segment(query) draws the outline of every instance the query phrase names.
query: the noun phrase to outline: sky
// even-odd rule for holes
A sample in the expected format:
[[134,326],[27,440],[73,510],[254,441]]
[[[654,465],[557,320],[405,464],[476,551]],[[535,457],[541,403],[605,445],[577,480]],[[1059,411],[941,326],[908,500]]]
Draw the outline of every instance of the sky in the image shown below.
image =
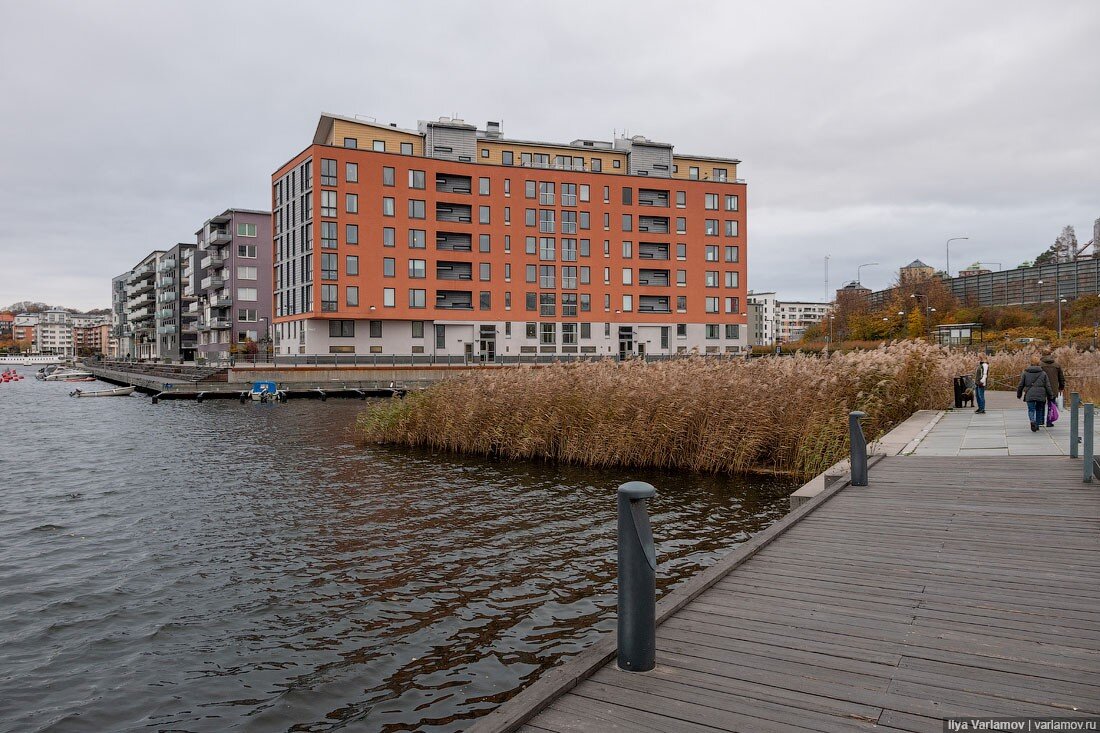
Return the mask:
[[190,240],[206,219],[228,208],[269,208],[271,172],[310,143],[321,112],[366,115],[404,127],[452,113],[471,122],[502,121],[505,136],[543,140],[609,139],[616,130],[673,143],[679,152],[739,158],[738,176],[746,180],[748,288],[790,299],[823,300],[862,269],[862,283],[874,290],[891,285],[898,267],[917,258],[942,269],[950,237],[952,270],[979,261],[1008,269],[1043,252],[1067,224],[1087,243],[1100,208],[1100,2],[936,1],[602,2],[304,2],[0,1],[0,306],[24,299],[86,309],[109,306],[110,281],[152,251]]

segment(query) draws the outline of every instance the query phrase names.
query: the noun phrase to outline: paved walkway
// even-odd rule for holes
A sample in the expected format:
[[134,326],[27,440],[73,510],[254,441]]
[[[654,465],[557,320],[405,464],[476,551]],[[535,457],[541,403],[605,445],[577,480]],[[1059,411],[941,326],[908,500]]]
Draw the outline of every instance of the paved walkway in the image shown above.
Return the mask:
[[987,392],[987,412],[979,415],[971,408],[946,411],[910,454],[918,456],[940,456],[1069,455],[1069,410],[1065,409],[1053,428],[1042,428],[1037,432],[1031,432],[1025,403],[1016,399],[1012,391]]

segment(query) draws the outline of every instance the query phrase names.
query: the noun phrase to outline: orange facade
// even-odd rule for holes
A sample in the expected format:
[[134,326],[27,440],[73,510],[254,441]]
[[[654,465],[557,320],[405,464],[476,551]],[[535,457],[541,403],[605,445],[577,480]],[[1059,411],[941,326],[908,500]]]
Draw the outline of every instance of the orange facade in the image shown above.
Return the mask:
[[[540,313],[529,310],[528,294],[588,295],[589,311],[576,313],[578,321],[746,324],[746,188],[743,182],[656,177],[448,160],[313,144],[273,174],[273,183],[307,159],[312,160],[312,298],[303,311],[286,315],[276,308],[276,323],[305,318],[430,320],[537,321]],[[471,308],[458,310],[436,307],[439,291],[470,291]],[[470,279],[448,280],[438,278],[438,263],[469,263]],[[587,268],[588,280],[564,289],[561,268]],[[438,238],[470,239],[470,251],[439,250]],[[324,285],[337,286],[336,306],[322,304]],[[437,191],[437,180],[447,180],[446,188],[462,188],[462,177],[469,177],[469,192]],[[335,249],[322,235],[323,222],[336,223]],[[409,290],[426,290],[424,307],[411,307]],[[423,233],[424,247],[410,247],[410,230]],[[336,254],[337,270],[322,267],[324,254]],[[358,306],[348,306],[347,287],[358,288]],[[543,266],[555,266],[553,286],[541,276]],[[348,224],[357,228],[357,244],[348,243]],[[355,258],[358,274],[348,273],[348,256]],[[441,217],[467,216],[469,221],[440,221]],[[553,239],[553,259],[541,240]],[[540,196],[548,185],[553,183],[553,198]],[[528,282],[529,265],[538,273],[535,282]],[[507,143],[494,141],[494,158]],[[647,195],[659,205],[643,205],[643,190]],[[658,232],[661,219],[667,219],[667,233]],[[322,179],[323,166],[336,177]],[[575,232],[562,230],[575,219]],[[386,303],[386,289],[392,289],[392,303]],[[527,238],[535,237],[534,254]]]

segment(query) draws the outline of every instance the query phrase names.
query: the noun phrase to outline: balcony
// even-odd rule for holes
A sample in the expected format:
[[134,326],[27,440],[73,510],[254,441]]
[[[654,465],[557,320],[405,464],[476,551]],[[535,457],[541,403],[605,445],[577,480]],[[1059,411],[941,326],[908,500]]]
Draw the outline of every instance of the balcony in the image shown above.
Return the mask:
[[638,229],[642,232],[669,233],[669,218],[656,216],[642,215],[638,217]]
[[669,270],[664,270],[641,268],[638,272],[638,277],[639,285],[648,286],[667,287],[670,283],[670,274]]
[[472,280],[472,263],[466,262],[437,261],[436,276],[438,280]]
[[162,319],[170,319],[175,317],[175,313],[174,309],[162,309],[157,311],[157,318]]
[[157,328],[157,333],[163,335],[173,335],[177,333],[177,327],[174,325],[165,325]]
[[211,319],[209,322],[210,328],[214,330],[223,330],[232,328],[232,321],[225,319]]
[[202,279],[200,283],[201,289],[206,290],[212,288],[219,288],[224,286],[225,282],[221,276],[209,276]]
[[470,194],[472,181],[470,176],[442,173],[436,173],[436,188],[437,192]]
[[128,315],[128,321],[135,322],[147,319],[152,316],[153,312],[149,307],[143,307],[132,310]]
[[472,236],[468,233],[438,232],[436,238],[437,246],[437,250],[445,251],[468,252],[472,251]]
[[177,301],[177,294],[175,290],[168,290],[166,291],[162,291],[158,296],[157,301],[163,303],[171,303]]
[[668,260],[670,257],[670,245],[666,243],[639,242],[639,259]]
[[174,271],[177,263],[175,259],[167,259],[161,261],[160,265],[158,266],[157,270],[162,273]]
[[665,190],[643,189],[638,189],[638,206],[660,207],[667,208],[669,205],[669,191]]
[[208,246],[216,246],[230,243],[232,239],[228,231],[217,230],[213,230],[208,233],[206,242]]
[[472,206],[463,204],[445,203],[440,202],[436,204],[436,220],[441,222],[464,223],[470,223],[472,220]]
[[446,310],[473,310],[472,299],[472,291],[437,290],[436,293],[436,301],[435,305],[437,309]]
[[200,269],[206,269],[212,267],[220,267],[224,265],[225,261],[224,257],[220,254],[216,253],[211,253],[201,259],[200,264]]
[[667,296],[656,296],[642,295],[639,299],[638,311],[649,313],[670,313],[670,298]]
[[219,295],[210,298],[209,303],[210,307],[221,308],[231,307],[233,304],[233,300],[231,297],[223,295]]

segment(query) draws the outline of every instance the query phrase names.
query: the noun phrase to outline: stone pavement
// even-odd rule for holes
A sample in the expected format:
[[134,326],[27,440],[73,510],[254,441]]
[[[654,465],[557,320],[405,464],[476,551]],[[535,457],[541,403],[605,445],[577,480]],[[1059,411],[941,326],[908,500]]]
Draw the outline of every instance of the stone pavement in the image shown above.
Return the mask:
[[1000,391],[988,391],[987,396],[987,412],[977,415],[973,407],[946,411],[928,432],[907,453],[918,456],[1069,455],[1069,410],[1065,408],[1054,427],[1031,432],[1025,403],[1016,399],[1014,392]]

